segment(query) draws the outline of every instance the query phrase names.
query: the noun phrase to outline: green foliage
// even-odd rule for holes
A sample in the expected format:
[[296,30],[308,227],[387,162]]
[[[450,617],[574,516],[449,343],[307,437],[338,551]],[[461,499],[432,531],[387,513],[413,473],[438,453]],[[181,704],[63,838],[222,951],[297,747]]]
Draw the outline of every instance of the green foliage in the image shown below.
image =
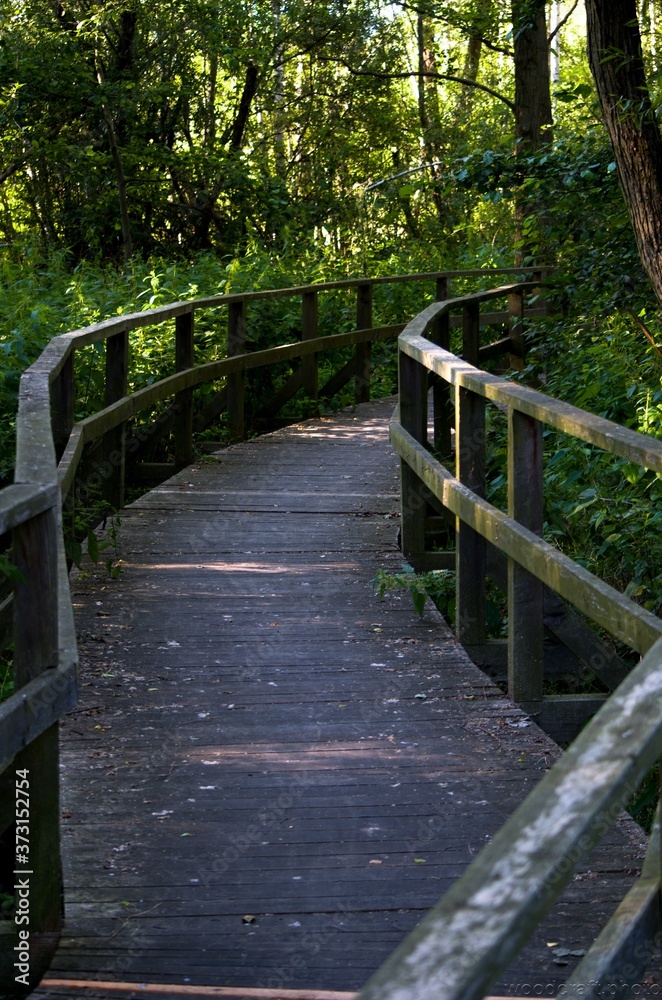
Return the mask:
[[394,574],[381,567],[372,582],[373,589],[377,590],[380,599],[383,599],[386,593],[403,589],[410,594],[417,614],[422,618],[426,602],[429,597],[446,618],[453,619],[455,604],[454,575],[446,571],[433,571],[419,575],[407,564],[402,564],[402,572]]

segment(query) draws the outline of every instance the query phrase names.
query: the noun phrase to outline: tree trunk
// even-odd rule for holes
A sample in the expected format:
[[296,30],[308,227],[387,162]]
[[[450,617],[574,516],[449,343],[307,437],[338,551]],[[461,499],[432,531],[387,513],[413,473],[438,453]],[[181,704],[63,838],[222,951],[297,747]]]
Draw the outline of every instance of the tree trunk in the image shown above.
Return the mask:
[[103,95],[104,82],[104,74],[98,61],[96,67],[97,82],[102,91],[101,102],[101,108],[107,132],[116,178],[123,248],[123,258],[125,265],[129,261],[133,253],[131,229],[129,216],[127,186],[120,149],[118,143],[111,111]]
[[635,0],[586,0],[588,55],[600,102],[603,117],[612,145],[621,185],[632,223],[641,260],[659,303],[662,308],[662,139],[650,98],[643,62],[641,40]]
[[434,164],[441,158],[441,138],[439,132],[439,116],[437,82],[432,78],[429,83],[425,74],[436,72],[436,62],[434,52],[434,40],[431,26],[426,16],[419,12],[417,23],[418,57],[418,67],[419,71],[418,90],[419,119],[424,150],[433,184],[432,195],[439,223],[443,226],[446,221],[447,213],[439,190],[440,168]]
[[[550,85],[549,56],[545,10],[545,0],[512,0],[512,14],[514,39],[515,95],[515,131],[517,160],[523,161],[552,140],[552,115]],[[530,226],[524,226],[525,220],[533,214],[529,197],[518,192],[515,203],[515,263],[520,266],[526,258],[538,258],[546,256],[540,240]],[[526,176],[526,168],[522,169],[522,176]]]

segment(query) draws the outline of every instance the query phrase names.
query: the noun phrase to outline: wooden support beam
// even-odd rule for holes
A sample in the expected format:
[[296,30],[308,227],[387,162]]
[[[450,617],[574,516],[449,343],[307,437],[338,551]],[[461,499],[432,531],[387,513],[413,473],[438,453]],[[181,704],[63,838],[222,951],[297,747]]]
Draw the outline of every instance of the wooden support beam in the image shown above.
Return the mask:
[[304,379],[304,375],[303,366],[300,366],[286,381],[276,393],[271,398],[267,404],[261,409],[257,415],[256,419],[265,419],[267,422],[275,417],[284,404],[289,401],[303,385]]
[[60,371],[51,384],[51,416],[54,442],[57,461],[62,456],[74,424],[74,385],[73,350],[65,360]]
[[[365,342],[356,346],[355,355],[356,366],[355,385],[355,400],[357,404],[370,401],[371,369],[371,342]],[[356,290],[356,326],[359,330],[371,328],[373,323],[372,316],[373,299],[372,294],[373,284],[368,282],[358,286]]]
[[[62,899],[63,885],[60,855],[59,768],[58,723],[46,729],[15,757],[12,769],[15,776],[15,803],[24,807],[15,814],[18,823],[25,822],[22,832],[27,838],[29,863],[22,884],[29,900],[30,958],[26,971],[31,987],[35,987],[49,964],[62,927],[63,911]],[[58,665],[58,620],[59,598],[58,565],[58,514],[54,507],[15,528],[13,539],[13,560],[23,579],[16,584],[14,607],[14,673],[16,693]],[[10,956],[6,954],[8,941],[3,938],[0,960],[0,974],[4,973],[7,960],[16,961],[16,952],[9,946]],[[16,888],[16,906],[18,914],[21,898]],[[16,943],[19,928],[16,924],[14,932],[12,945]],[[3,983],[15,981],[15,970],[9,979],[2,978]]]
[[[242,440],[245,436],[245,372],[241,370],[227,375],[227,394],[228,428],[231,437],[236,440]],[[245,353],[246,329],[246,309],[245,300],[241,299],[230,303],[228,307],[228,325],[227,354],[229,358]]]
[[[123,423],[105,433],[103,460],[100,469],[102,476],[102,491],[105,502],[114,509],[122,508],[124,500],[126,446],[126,429]],[[106,345],[105,385],[104,401],[106,408],[124,397],[127,391],[129,348],[128,331],[124,331],[107,338]]]
[[213,423],[219,415],[227,409],[228,392],[226,385],[222,389],[217,392],[207,404],[198,411],[194,418],[193,425],[194,431],[200,431],[204,430]]
[[[318,339],[318,294],[316,290],[308,290],[302,296],[302,342]],[[309,354],[302,359],[303,383],[303,389],[306,396],[316,404],[318,400],[318,354]]]
[[[543,698],[543,586],[541,581],[521,567],[513,558],[508,559],[508,619],[509,637],[508,696],[528,712],[535,712]],[[541,423],[510,408],[508,414],[508,515],[537,535],[542,535],[543,521],[543,440]]]
[[352,377],[356,375],[360,365],[359,359],[354,355],[348,362],[331,377],[319,391],[319,397],[323,399],[330,399],[335,395],[349,382]]
[[512,345],[511,351],[514,356],[520,359],[524,357],[525,351],[525,346],[523,334],[524,306],[524,294],[521,290],[510,293],[508,297],[508,308],[510,319],[510,337]]
[[[425,552],[425,527],[426,507],[425,490],[419,478],[407,463],[401,461],[401,534],[403,554],[417,571],[420,567],[420,561]],[[401,423],[420,444],[424,444],[427,437],[427,372],[423,367],[405,355],[399,354],[399,383],[400,417]]]
[[[450,385],[441,379],[433,383],[432,392],[433,396],[434,432],[433,441],[436,452],[446,459],[450,458],[452,437],[451,432],[454,419],[453,404],[453,393]],[[450,350],[450,315],[447,311],[433,321],[428,336],[431,341],[446,350]],[[450,294],[450,279],[443,277],[436,280],[436,301],[446,301]]]
[[[458,640],[462,643],[483,643],[485,638],[485,619],[486,549],[484,537],[459,518],[456,522],[456,629]],[[458,386],[456,396],[456,476],[460,483],[467,487],[478,496],[484,497],[485,483],[485,400],[470,391]],[[473,349],[470,341],[467,348]]]
[[[193,459],[193,388],[187,388],[178,393],[175,398],[174,442],[175,462],[176,467],[183,467],[191,463]],[[194,314],[192,309],[188,312],[176,317],[175,366],[176,371],[182,371],[194,366]]]
[[[277,989],[250,987],[199,986],[137,982],[128,983],[97,981],[88,981],[48,977],[40,984],[46,989],[59,989],[103,992],[117,994],[138,992],[142,995],[161,997],[173,996],[180,998],[186,997],[197,998],[230,998],[230,1000],[359,1000],[360,994],[353,991],[324,990],[312,988],[308,989]],[[483,1000],[502,1000],[502,998],[489,996]],[[509,1000],[524,1000],[524,998],[513,997]]]

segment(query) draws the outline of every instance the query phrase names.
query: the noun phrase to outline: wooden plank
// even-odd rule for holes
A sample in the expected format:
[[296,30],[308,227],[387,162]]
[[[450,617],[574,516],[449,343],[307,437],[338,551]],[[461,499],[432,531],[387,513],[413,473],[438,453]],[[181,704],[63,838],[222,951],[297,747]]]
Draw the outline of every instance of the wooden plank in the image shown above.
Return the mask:
[[280,989],[240,987],[168,985],[155,983],[126,983],[48,978],[42,984],[44,988],[59,988],[84,991],[99,990],[116,995],[138,991],[142,994],[162,997],[166,996],[202,998],[213,997],[240,998],[238,1000],[354,1000],[357,994],[353,991]]
[[75,705],[77,698],[77,686],[76,663],[66,663],[57,669],[49,669],[21,688],[0,704],[0,771],[7,767],[19,751],[23,749]]
[[541,727],[546,732],[560,745],[565,746],[569,745],[580,733],[589,720],[603,707],[608,695],[563,695],[547,696],[535,706],[535,710],[531,713]]
[[574,972],[573,981],[564,983],[562,995],[577,1000],[580,996],[596,1000],[603,994],[603,984],[617,984],[621,992],[630,987],[632,995],[636,995],[634,987],[649,968],[657,952],[661,922],[660,905],[660,805],[649,843],[642,875],[621,903],[615,913]]
[[[243,987],[193,986],[150,983],[127,983],[46,978],[42,983],[42,988],[105,992],[114,995],[131,993],[135,991],[147,995],[201,998],[214,997],[236,998],[234,1000],[355,1000],[359,996],[356,992],[316,989],[278,989]],[[498,1000],[493,997],[486,997],[485,1000]]]
[[655,643],[662,631],[662,624],[658,618],[627,598],[525,528],[519,525],[460,483],[394,420],[391,425],[391,438],[401,456],[444,504],[463,521],[482,533],[490,543],[513,559],[601,626],[643,654]]
[[0,535],[10,531],[34,516],[44,513],[54,507],[57,501],[57,488],[52,485],[39,485],[15,484],[5,487],[0,493]]
[[507,966],[568,881],[578,862],[596,845],[662,749],[662,643],[661,639],[573,744],[461,878],[359,994],[361,1000],[388,1000],[406,995],[479,1000]]

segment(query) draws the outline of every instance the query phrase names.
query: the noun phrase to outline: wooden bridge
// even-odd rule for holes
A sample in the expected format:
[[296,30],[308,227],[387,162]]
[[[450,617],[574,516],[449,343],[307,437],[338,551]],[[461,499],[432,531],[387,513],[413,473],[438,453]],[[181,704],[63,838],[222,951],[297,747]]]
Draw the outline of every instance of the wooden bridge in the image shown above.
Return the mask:
[[[662,750],[662,627],[660,621],[542,541],[542,426],[549,425],[660,473],[662,445],[478,368],[488,358],[523,354],[523,331],[540,313],[541,277],[450,299],[450,279],[493,281],[492,276],[455,272],[218,297],[127,316],[55,339],[22,379],[15,484],[2,493],[2,532],[13,531],[13,559],[21,575],[13,593],[16,692],[1,705],[3,889],[15,898],[0,924],[2,995],[42,997],[227,997],[293,1000],[428,1000],[432,997],[658,995],[659,828],[648,843],[621,810]],[[354,379],[357,409],[292,425],[192,462],[193,430],[225,409],[235,438],[245,437],[246,381],[252,369],[301,359],[257,417],[267,423],[298,390],[314,402]],[[110,505],[122,507],[125,482],[172,477],[120,511],[121,576],[112,580],[90,560],[69,584],[60,513],[81,490],[101,489]],[[379,601],[371,583],[380,568],[399,571],[403,553],[417,570],[456,568],[457,634],[452,634],[430,602],[420,621],[405,596]],[[131,330],[175,320],[175,373],[129,394]],[[253,304],[291,296],[301,298],[301,342],[258,352],[244,350]],[[485,405],[498,406],[508,418],[508,511],[501,512],[484,499]],[[437,299],[408,324],[373,326],[373,290],[415,280]],[[75,353],[105,341],[105,406],[76,422]],[[370,345],[400,336],[400,400],[370,401]],[[609,698],[546,697],[544,671],[579,670],[587,663],[611,691]],[[228,312],[228,358],[194,358],[194,312],[222,308]],[[357,329],[318,335],[318,296],[355,293]],[[509,643],[489,642],[483,628],[486,577],[508,592]],[[156,433],[171,435],[174,467],[155,469],[136,462]],[[587,617],[643,655],[631,671],[586,622]],[[320,389],[317,361],[321,351],[340,351],[334,373]],[[600,710],[562,758],[549,734],[571,739]],[[129,422],[167,400],[149,430]],[[210,382],[216,394],[196,411],[195,387]],[[450,353],[452,326],[461,327],[461,355]],[[508,697],[472,660],[508,682]],[[508,302],[504,312],[480,311],[499,298]],[[497,341],[480,334],[505,325]]]

